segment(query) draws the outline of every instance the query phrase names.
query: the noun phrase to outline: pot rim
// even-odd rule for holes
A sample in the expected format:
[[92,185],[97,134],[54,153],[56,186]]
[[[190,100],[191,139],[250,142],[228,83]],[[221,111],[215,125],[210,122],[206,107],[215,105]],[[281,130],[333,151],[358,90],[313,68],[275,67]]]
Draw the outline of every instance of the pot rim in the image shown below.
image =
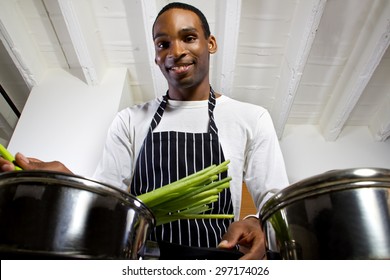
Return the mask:
[[19,171],[4,172],[0,174],[0,188],[9,184],[28,183],[44,183],[53,186],[56,184],[61,184],[61,187],[68,187],[92,192],[104,196],[111,196],[128,205],[133,205],[143,212],[148,214],[153,227],[156,225],[156,219],[150,208],[135,196],[117,187],[88,178],[83,176],[54,171],[30,170],[28,171],[23,170]]
[[319,174],[310,177],[297,182],[283,189],[271,197],[263,206],[260,211],[260,218],[262,221],[266,220],[274,213],[284,207],[296,201],[327,193],[359,188],[389,188],[390,192],[390,169],[380,168],[351,168],[347,169],[340,169],[332,170]]

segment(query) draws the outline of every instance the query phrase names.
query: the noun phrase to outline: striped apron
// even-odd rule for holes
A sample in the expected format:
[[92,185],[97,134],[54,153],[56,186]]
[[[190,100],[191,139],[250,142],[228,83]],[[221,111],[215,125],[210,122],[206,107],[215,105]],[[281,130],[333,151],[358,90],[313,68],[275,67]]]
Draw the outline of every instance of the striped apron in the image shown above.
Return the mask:
[[[219,164],[225,160],[223,152],[218,137],[218,130],[215,124],[213,113],[216,103],[215,94],[211,88],[208,102],[209,120],[208,133],[192,133],[172,131],[153,132],[161,120],[167,104],[168,94],[164,97],[151,122],[149,130],[137,159],[130,190],[132,194],[137,195],[148,192],[189,175],[213,164]],[[216,247],[233,219],[199,219],[197,220],[180,220],[156,227],[151,235],[150,240],[161,241],[195,247]],[[219,194],[219,200],[212,205],[212,210],[208,213],[217,214],[233,214],[233,208],[229,189],[226,189]],[[220,175],[220,179],[227,177],[227,172]]]

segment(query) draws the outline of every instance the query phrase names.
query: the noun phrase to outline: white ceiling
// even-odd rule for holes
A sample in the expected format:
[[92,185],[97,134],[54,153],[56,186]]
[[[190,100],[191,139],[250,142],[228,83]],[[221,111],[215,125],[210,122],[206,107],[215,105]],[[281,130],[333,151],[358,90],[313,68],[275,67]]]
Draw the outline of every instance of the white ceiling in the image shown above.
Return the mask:
[[[390,18],[390,0],[382,0],[208,0],[196,1],[185,1],[194,5],[205,13],[218,43],[218,53],[212,57],[211,74],[213,87],[218,91],[237,99],[260,105],[270,110],[279,137],[283,138],[283,131],[286,124],[317,124],[326,140],[335,141],[345,127],[368,126],[375,140],[386,141],[390,135]],[[108,67],[128,67],[131,88],[137,102],[145,101],[165,92],[166,83],[154,62],[154,48],[151,35],[151,28],[157,12],[170,1],[158,0],[129,1],[125,0],[0,0],[0,82],[21,112],[31,88],[39,84],[46,71],[60,66],[91,85],[99,83]],[[0,138],[7,141],[11,136],[18,118],[1,98],[0,107]]]

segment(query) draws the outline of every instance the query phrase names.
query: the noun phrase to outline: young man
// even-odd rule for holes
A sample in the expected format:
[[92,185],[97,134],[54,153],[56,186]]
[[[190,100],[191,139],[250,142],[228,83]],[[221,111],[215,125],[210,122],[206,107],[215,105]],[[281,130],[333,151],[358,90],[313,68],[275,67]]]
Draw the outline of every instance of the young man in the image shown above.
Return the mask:
[[[282,155],[270,116],[264,108],[246,103],[239,102],[215,92],[210,85],[209,76],[210,55],[217,51],[216,38],[211,35],[206,18],[199,10],[190,5],[179,3],[171,3],[164,7],[157,16],[153,28],[153,38],[155,46],[155,61],[168,82],[168,90],[166,95],[141,105],[131,107],[119,112],[109,130],[102,159],[95,173],[95,179],[129,190],[132,194],[137,195],[162,186],[213,164],[217,164],[227,159],[231,161],[228,172],[232,179],[230,188],[221,193],[218,203],[213,204],[213,213],[234,213],[236,221],[221,219],[183,220],[158,227],[152,234],[152,239],[196,247],[210,247],[233,248],[238,245],[245,254],[242,259],[261,259],[264,255],[264,240],[259,220],[255,215],[238,222],[241,202],[242,182],[245,181],[259,210],[263,194],[273,189],[286,187],[288,183]],[[18,153],[17,162],[23,169],[53,169],[71,172],[59,162],[43,163],[35,159],[27,159]],[[2,170],[13,167],[8,165]]]

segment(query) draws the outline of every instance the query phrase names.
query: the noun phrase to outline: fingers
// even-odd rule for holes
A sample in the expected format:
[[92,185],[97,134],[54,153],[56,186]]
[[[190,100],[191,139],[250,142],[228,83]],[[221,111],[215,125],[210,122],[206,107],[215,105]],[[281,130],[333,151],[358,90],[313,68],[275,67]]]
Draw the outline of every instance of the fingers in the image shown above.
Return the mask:
[[223,249],[232,249],[237,243],[237,242],[230,240],[230,241],[226,239],[223,240],[219,243],[217,247]]
[[239,241],[242,237],[242,228],[241,228],[239,223],[235,223],[231,224],[227,231],[223,236],[222,240],[218,246],[218,248],[228,249],[232,249],[233,248],[237,245]]
[[240,251],[244,253],[244,256],[240,259],[262,259],[264,255],[265,249],[265,244],[262,231],[258,219],[249,218],[244,220],[232,223],[228,229],[221,242],[218,246],[218,248],[231,249],[238,245],[240,246]]
[[24,170],[34,170],[39,169],[39,166],[36,165],[35,162],[39,162],[38,160],[30,158],[30,159],[26,157],[22,154],[21,153],[17,153],[15,156],[15,163],[19,166]]
[[265,245],[264,240],[262,234],[257,234],[253,233],[249,236],[248,236],[243,240],[239,242],[240,247],[240,251],[244,252],[244,256],[240,258],[244,260],[258,259],[256,260],[262,259],[265,253]]
[[13,171],[15,170],[15,164],[25,170],[41,169],[39,167],[39,165],[34,164],[43,162],[36,159],[30,158],[26,158],[23,154],[17,153],[15,157],[15,161],[11,162],[2,158],[0,158],[0,170],[4,172]]
[[15,163],[23,169],[28,169],[29,161],[25,156],[20,153],[17,153],[15,156]]
[[2,172],[6,172],[13,171],[15,168],[14,164],[9,161],[6,160],[1,157],[0,158],[0,169]]
[[4,159],[5,158],[0,157],[0,171],[3,172],[15,171],[15,164],[20,167],[24,170],[34,170],[51,171],[55,171],[64,173],[73,174],[64,164],[58,161],[44,162],[38,159],[34,158],[26,157],[20,153],[15,154],[15,159],[14,163]]
[[33,170],[52,171],[56,171],[71,174],[73,174],[65,165],[60,162],[56,161],[48,162],[44,162],[38,159],[34,158],[28,158],[23,155],[24,154],[18,153],[15,156],[15,160],[16,164],[20,166],[23,170]]
[[243,243],[252,234],[259,234],[262,232],[261,229],[258,219],[250,218],[243,220],[232,223],[229,227],[227,232],[224,234],[222,242],[219,245],[224,248],[231,247],[233,247],[240,242]]

